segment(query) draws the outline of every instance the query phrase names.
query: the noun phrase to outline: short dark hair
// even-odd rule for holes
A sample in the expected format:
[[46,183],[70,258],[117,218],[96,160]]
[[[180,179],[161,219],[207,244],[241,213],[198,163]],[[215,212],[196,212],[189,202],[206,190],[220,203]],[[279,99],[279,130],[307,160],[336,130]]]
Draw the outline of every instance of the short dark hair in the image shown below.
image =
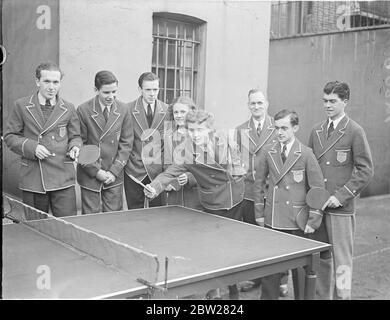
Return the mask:
[[299,124],[299,119],[298,115],[295,111],[283,109],[284,110],[282,110],[275,114],[274,119],[275,121],[278,120],[285,118],[287,116],[289,116],[291,125],[294,126]]
[[46,62],[44,62],[39,64],[36,69],[35,71],[35,75],[37,79],[40,79],[42,70],[53,71],[59,71],[61,75],[61,80],[63,76],[64,75],[60,68],[59,69],[58,65],[50,61]]
[[324,93],[329,95],[330,94],[336,94],[342,100],[349,100],[350,94],[350,90],[348,84],[344,82],[335,81],[331,81],[326,84],[323,90]]
[[144,81],[152,81],[159,80],[159,77],[155,74],[151,72],[145,72],[141,74],[138,80],[138,84],[141,89],[142,87],[142,85]]
[[103,70],[96,73],[94,83],[96,89],[99,90],[104,85],[115,83],[118,84],[118,81],[114,74],[110,71]]

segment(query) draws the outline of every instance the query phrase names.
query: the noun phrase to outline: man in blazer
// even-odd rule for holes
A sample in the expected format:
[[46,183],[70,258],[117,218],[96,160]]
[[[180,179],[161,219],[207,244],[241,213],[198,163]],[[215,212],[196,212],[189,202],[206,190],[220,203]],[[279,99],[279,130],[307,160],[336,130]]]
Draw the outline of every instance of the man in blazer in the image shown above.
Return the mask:
[[[145,189],[145,193],[149,198],[153,198],[165,190],[173,178],[177,177],[183,173],[188,172],[192,173],[198,183],[199,189],[199,200],[205,212],[237,220],[242,220],[242,204],[244,193],[244,178],[247,171],[242,164],[240,154],[237,146],[234,141],[223,134],[216,134],[212,126],[213,116],[209,113],[202,110],[197,110],[186,115],[186,121],[188,128],[188,133],[190,138],[186,140],[184,148],[184,155],[182,159],[174,158],[175,163],[169,167],[155,178],[148,186],[149,190]],[[229,294],[232,299],[238,298],[237,286],[229,286]]]
[[130,116],[128,108],[125,104],[116,99],[118,88],[118,80],[112,72],[108,71],[99,71],[95,76],[95,84],[96,96],[78,107],[77,111],[80,121],[81,135],[84,145],[95,145],[100,147],[100,157],[98,161],[90,165],[77,165],[77,179],[81,189],[82,211],[83,214],[123,210],[123,169],[128,160],[133,140],[133,134]]
[[314,127],[311,133],[308,145],[312,148],[322,170],[326,187],[331,195],[325,206],[325,217],[320,228],[313,236],[318,240],[328,242],[333,246],[330,254],[320,256],[319,278],[317,282],[317,295],[323,299],[340,299],[351,299],[353,241],[355,228],[355,199],[369,182],[373,175],[373,164],[370,149],[363,128],[345,114],[345,108],[349,100],[350,92],[348,84],[336,81],[325,84],[323,102],[327,119]]
[[[322,218],[322,212],[308,207],[305,200],[307,192],[310,188],[324,188],[323,176],[320,168],[312,151],[301,143],[295,136],[299,128],[298,123],[299,119],[296,111],[282,110],[275,115],[275,128],[277,132],[278,142],[265,146],[256,160],[255,186],[254,190],[256,215],[263,218],[266,227],[300,236],[311,233],[320,226]],[[284,274],[276,274],[262,278],[262,299],[278,299],[280,277]],[[303,270],[294,269],[293,274],[293,280],[297,282],[298,276],[303,277]],[[269,178],[269,186],[267,191],[265,185]]]
[[57,217],[73,215],[77,214],[75,190],[75,173],[73,161],[78,155],[81,144],[79,121],[74,106],[60,97],[59,93],[62,77],[62,72],[54,63],[40,63],[36,70],[36,83],[39,91],[31,95],[17,100],[8,119],[4,136],[5,143],[11,150],[21,156],[20,187],[24,203],[45,212],[51,211]]
[[[142,187],[131,179],[130,175],[147,184],[163,171],[163,153],[164,123],[168,118],[168,105],[157,99],[159,91],[159,78],[153,72],[145,72],[139,77],[138,81],[139,89],[141,96],[134,101],[129,103],[129,110],[133,125],[133,133],[134,137],[130,157],[125,168],[124,185],[128,209],[143,208],[145,198]],[[162,205],[162,198],[158,197],[150,203],[150,207]]]
[[[243,203],[243,221],[249,223],[257,225],[255,217],[254,200],[253,190],[254,186],[255,172],[254,168],[255,158],[259,156],[260,152],[265,145],[276,141],[276,132],[273,124],[273,120],[267,113],[269,104],[263,92],[259,89],[255,88],[248,91],[248,100],[247,105],[250,111],[251,115],[250,119],[237,127],[236,126],[235,135],[241,153],[242,159],[248,169],[247,175],[245,179],[245,191]],[[242,284],[241,289],[243,292],[259,287],[261,283],[261,278],[252,280],[254,282],[247,282]],[[285,285],[287,288],[287,281]]]
[[274,127],[273,120],[268,114],[267,112],[269,104],[263,92],[258,89],[251,89],[248,94],[248,107],[251,113],[251,118],[236,128],[236,137],[238,146],[239,146],[243,161],[245,162],[248,169],[247,175],[245,179],[245,185],[244,206],[243,221],[249,223],[256,224],[254,209],[254,194],[253,190],[255,178],[255,172],[254,168],[255,158],[259,156],[260,152],[265,145],[272,143],[276,141],[276,131]]

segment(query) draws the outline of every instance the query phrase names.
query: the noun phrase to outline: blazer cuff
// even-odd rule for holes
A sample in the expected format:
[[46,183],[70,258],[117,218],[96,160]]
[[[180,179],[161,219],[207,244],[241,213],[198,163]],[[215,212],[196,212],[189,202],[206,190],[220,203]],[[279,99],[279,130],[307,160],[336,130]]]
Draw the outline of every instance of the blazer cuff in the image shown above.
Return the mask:
[[22,144],[22,153],[24,157],[35,160],[35,151],[39,143],[37,142],[39,141],[32,140],[27,138]]

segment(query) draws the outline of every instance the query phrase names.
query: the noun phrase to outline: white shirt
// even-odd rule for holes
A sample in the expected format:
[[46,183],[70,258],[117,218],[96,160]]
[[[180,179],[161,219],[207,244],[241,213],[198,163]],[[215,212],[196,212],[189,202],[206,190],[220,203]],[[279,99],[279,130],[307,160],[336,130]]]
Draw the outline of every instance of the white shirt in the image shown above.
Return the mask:
[[264,118],[260,121],[259,121],[252,117],[256,130],[256,132],[259,125],[260,125],[261,130],[263,129],[263,125],[264,125],[265,118]]
[[107,106],[105,106],[99,99],[99,103],[103,114],[104,109],[107,108],[108,114],[110,113],[111,105]]
[[[144,101],[146,100],[142,99],[142,101],[146,115],[147,113],[147,109],[148,103]],[[153,115],[154,114],[155,108],[155,102],[154,104],[150,104],[152,111]]]
[[[286,158],[287,158],[294,142],[295,142],[295,136],[290,142],[286,144]],[[281,152],[282,152],[284,144],[282,142],[281,145]]]
[[333,128],[336,129],[339,123],[345,116],[345,113],[343,116],[335,120],[330,120],[332,119],[328,118],[328,123],[327,130],[329,130],[329,125],[330,127],[331,122],[333,122]]
[[[38,100],[41,105],[45,105],[46,103],[46,99],[42,96],[40,92],[38,92]],[[56,103],[56,97],[52,97],[54,98],[50,99],[50,103],[53,107]]]

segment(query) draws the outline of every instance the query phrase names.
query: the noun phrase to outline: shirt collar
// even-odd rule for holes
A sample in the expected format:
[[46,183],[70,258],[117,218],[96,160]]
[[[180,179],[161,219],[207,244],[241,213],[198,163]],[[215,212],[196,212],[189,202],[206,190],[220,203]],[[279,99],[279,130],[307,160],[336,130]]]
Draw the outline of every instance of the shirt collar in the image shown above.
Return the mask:
[[[295,141],[295,136],[290,142],[286,144],[286,156],[288,155]],[[281,151],[283,148],[284,144],[280,143],[281,147]]]
[[[46,103],[46,99],[42,96],[40,92],[38,92],[38,100],[40,105],[45,105]],[[51,105],[54,106],[56,103],[56,97],[53,97],[53,98],[49,100]]]
[[265,119],[264,117],[261,121],[259,121],[252,117],[252,119],[256,129],[257,129],[259,124],[261,125],[261,129],[263,128]]
[[[148,104],[142,97],[143,108],[144,106],[145,112],[147,112],[147,108]],[[152,111],[154,114],[155,105],[156,104],[151,104]]]
[[101,108],[102,113],[106,107],[107,107],[108,113],[110,113],[112,105],[112,104],[109,106],[105,106],[100,100],[98,97],[99,104]]
[[343,116],[335,120],[330,120],[332,119],[328,118],[328,123],[327,127],[329,130],[330,123],[333,122],[333,128],[336,129],[341,120],[345,117],[345,113]]

